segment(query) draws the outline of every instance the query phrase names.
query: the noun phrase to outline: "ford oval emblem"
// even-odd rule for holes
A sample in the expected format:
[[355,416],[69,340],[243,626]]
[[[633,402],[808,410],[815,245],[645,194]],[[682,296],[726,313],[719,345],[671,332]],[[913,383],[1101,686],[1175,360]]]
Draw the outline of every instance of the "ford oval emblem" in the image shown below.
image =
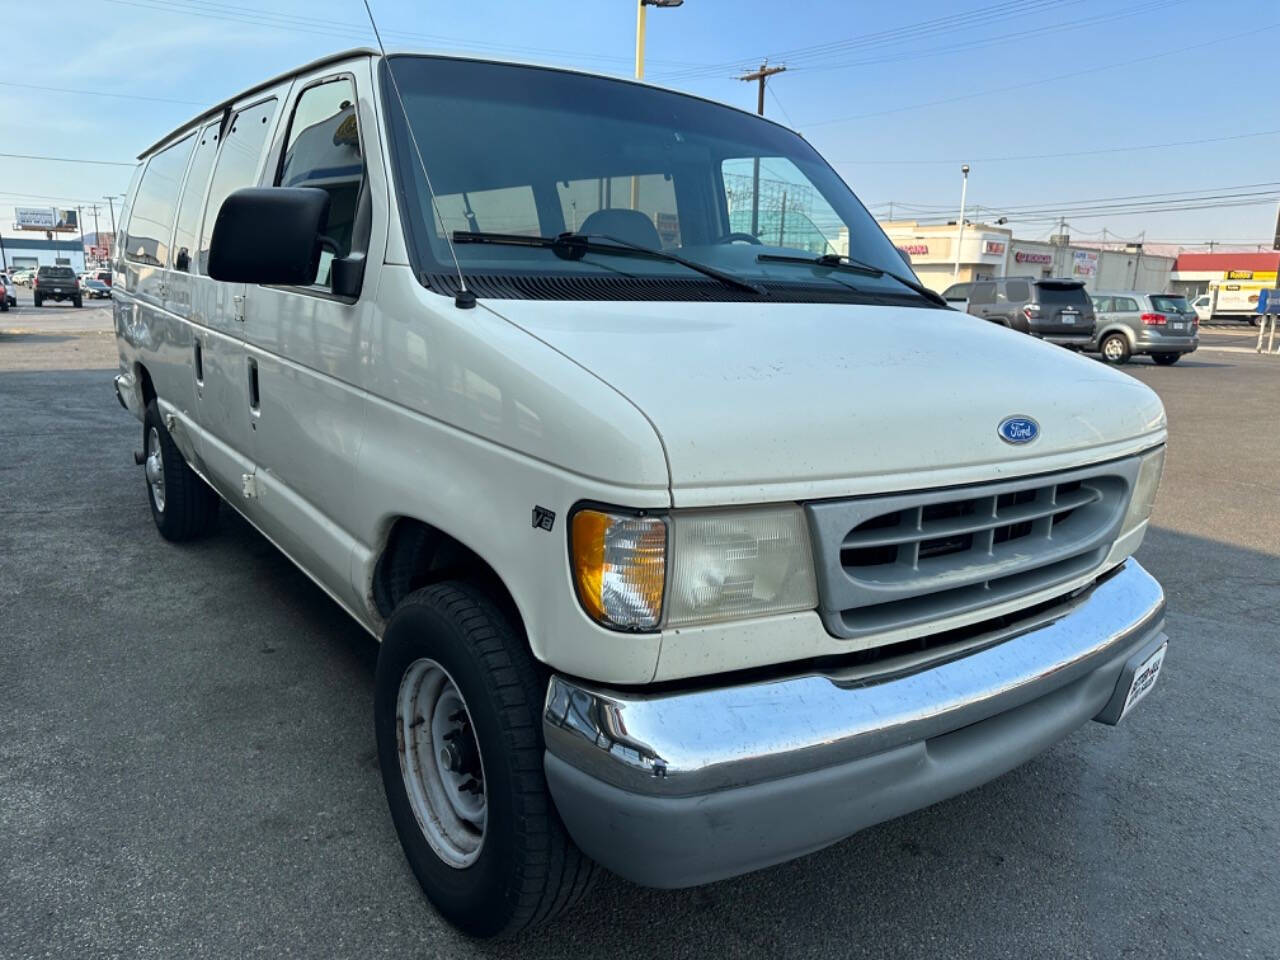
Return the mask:
[[1024,416],[1010,416],[1001,421],[998,426],[997,431],[1001,439],[1008,443],[1018,445],[1029,443],[1035,440],[1039,434],[1039,425],[1034,419]]

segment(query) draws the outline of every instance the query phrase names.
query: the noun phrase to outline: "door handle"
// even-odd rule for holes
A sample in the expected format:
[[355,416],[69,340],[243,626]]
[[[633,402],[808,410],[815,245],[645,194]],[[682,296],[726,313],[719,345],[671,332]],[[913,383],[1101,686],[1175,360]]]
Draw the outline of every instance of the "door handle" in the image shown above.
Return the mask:
[[259,377],[258,364],[255,358],[251,357],[247,359],[249,395],[249,406],[252,413],[257,414],[260,412]]

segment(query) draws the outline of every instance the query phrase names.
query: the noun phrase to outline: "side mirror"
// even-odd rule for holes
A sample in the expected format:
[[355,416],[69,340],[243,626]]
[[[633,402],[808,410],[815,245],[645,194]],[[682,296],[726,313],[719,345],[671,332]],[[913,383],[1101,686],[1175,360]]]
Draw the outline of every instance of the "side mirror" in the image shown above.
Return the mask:
[[216,281],[284,285],[310,285],[316,280],[322,248],[322,230],[328,217],[330,195],[320,188],[242,188],[229,195],[218,212],[211,239],[208,266],[208,275]]

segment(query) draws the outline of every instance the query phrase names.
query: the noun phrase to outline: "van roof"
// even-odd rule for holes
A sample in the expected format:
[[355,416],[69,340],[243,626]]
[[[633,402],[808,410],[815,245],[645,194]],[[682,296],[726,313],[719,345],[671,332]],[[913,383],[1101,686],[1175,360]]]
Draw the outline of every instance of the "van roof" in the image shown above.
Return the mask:
[[[296,76],[331,64],[362,57],[381,58],[382,52],[375,47],[362,46],[335,52],[274,76],[239,92],[202,111],[164,136],[139,154],[137,159],[141,161],[194,127],[221,114],[236,103],[258,91],[272,87]],[[387,48],[386,56],[428,56],[457,60],[533,67],[591,76],[663,90],[743,112],[780,127],[803,137],[799,132],[776,120],[707,97],[625,77],[614,76],[568,67],[495,57],[471,57],[447,52],[392,48]]]
[[330,54],[274,76],[217,103],[193,117],[141,152],[137,159],[141,161],[192,127],[221,114],[235,103],[257,91],[274,86],[297,75],[333,63],[364,56],[379,56],[380,52],[376,48],[366,47],[357,47]]

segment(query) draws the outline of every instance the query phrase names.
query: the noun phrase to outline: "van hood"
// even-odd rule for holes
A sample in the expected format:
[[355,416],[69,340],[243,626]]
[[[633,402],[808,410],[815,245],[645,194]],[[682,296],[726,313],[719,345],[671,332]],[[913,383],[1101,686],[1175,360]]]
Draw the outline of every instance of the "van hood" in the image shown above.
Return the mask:
[[[1095,360],[955,311],[870,305],[632,302],[487,301],[485,305],[596,375],[633,402],[652,423],[666,450],[674,505],[690,505],[846,495],[975,482],[1090,463],[1131,453],[1163,440],[1166,423],[1161,400],[1144,384]],[[996,431],[1002,421],[1014,416],[1036,420],[1040,433],[1032,442],[1012,445]]]

